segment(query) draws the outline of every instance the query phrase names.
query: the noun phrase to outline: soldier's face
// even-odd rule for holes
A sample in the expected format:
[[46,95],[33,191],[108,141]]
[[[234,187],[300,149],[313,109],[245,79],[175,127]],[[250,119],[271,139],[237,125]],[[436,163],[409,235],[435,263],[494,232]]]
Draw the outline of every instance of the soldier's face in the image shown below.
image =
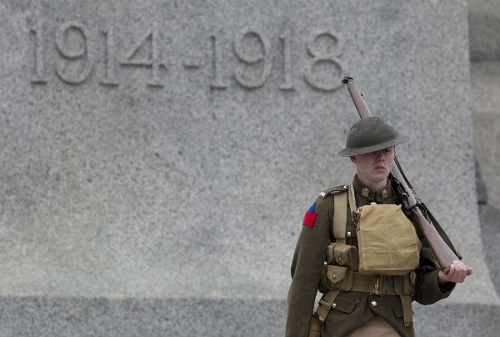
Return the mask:
[[351,161],[356,164],[358,177],[363,183],[370,187],[376,188],[385,186],[389,174],[392,168],[393,162],[395,155],[395,147],[384,148],[385,149],[365,154],[350,157]]

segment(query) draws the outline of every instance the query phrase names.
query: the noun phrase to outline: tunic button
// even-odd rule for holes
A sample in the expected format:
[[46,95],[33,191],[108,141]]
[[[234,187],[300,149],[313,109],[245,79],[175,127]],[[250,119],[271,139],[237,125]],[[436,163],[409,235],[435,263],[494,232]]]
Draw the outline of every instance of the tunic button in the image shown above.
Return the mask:
[[378,306],[377,305],[377,303],[374,299],[372,302],[371,300],[371,305],[374,307]]
[[346,234],[347,234],[347,237],[351,237],[352,235],[352,233],[348,231]]
[[331,308],[336,308],[336,303],[333,303]]

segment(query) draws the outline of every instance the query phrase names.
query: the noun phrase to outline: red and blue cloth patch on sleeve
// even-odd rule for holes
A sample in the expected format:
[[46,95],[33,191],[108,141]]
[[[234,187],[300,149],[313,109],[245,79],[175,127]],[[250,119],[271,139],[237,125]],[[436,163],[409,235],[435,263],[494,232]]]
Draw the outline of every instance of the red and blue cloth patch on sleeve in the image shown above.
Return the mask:
[[304,226],[313,227],[315,223],[317,216],[317,215],[315,212],[316,202],[314,202],[304,216],[303,223]]

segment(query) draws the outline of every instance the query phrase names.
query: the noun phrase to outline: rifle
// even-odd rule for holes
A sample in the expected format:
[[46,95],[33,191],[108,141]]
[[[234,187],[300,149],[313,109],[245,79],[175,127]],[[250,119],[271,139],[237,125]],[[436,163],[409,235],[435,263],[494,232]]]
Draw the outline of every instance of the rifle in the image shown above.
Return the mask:
[[[436,258],[441,269],[447,274],[450,267],[454,260],[460,260],[463,258],[454,247],[451,241],[427,208],[418,198],[414,190],[404,174],[396,157],[395,158],[389,178],[393,187],[400,198],[401,205],[405,213],[428,240],[430,247]],[[347,76],[343,78],[342,83],[346,85],[356,108],[361,119],[372,116],[365,102],[363,97],[358,90],[353,78]],[[468,269],[468,275],[472,275],[472,270]],[[425,215],[430,219],[428,220]]]

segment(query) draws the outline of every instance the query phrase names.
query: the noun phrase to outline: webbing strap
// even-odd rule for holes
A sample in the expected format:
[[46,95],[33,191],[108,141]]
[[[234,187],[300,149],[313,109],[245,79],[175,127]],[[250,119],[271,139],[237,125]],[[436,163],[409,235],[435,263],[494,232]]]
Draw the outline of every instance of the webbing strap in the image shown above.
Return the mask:
[[340,289],[336,289],[329,291],[319,302],[319,304],[317,309],[314,315],[319,321],[323,323],[332,307],[337,296],[340,292]]
[[408,275],[363,275],[356,271],[353,271],[348,280],[335,283],[334,288],[346,291],[366,292],[383,295],[410,295],[412,290],[408,279]]
[[[334,204],[333,227],[334,236],[336,241],[340,243],[345,243],[345,235],[347,220],[347,192],[340,192],[335,194],[334,195]],[[314,316],[319,322],[320,325],[322,325],[333,305],[336,298],[340,291],[340,289],[335,289],[328,292],[320,301]],[[318,329],[318,321],[312,321],[311,326],[311,330],[315,330]]]
[[354,189],[353,184],[349,185],[349,205],[351,209],[352,212],[356,212],[358,208],[357,209],[356,203]]
[[412,303],[413,301],[411,297],[407,295],[400,295],[401,303],[402,303],[403,313],[404,325],[407,326],[412,326],[413,322],[413,318]]
[[347,220],[347,192],[340,192],[335,194],[334,195],[334,203],[333,226],[333,231],[336,241],[341,243],[345,243],[345,235]]

